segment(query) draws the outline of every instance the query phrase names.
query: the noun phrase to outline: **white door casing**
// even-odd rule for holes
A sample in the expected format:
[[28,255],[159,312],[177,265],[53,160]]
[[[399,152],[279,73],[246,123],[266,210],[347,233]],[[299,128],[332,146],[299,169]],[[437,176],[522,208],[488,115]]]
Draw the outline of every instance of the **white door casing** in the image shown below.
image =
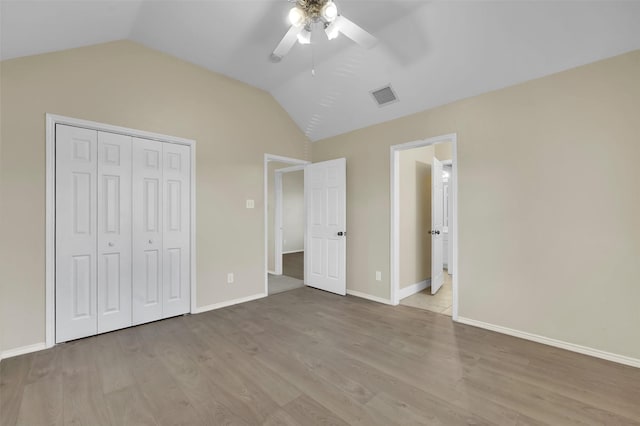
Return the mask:
[[163,249],[162,233],[163,225],[163,165],[163,147],[161,142],[137,138],[133,138],[132,151],[132,171],[133,227],[132,240],[133,281],[132,316],[134,325],[161,319],[163,315],[162,305],[163,297],[163,269],[162,265]]
[[434,294],[440,289],[444,282],[443,261],[443,230],[444,214],[443,177],[442,179],[443,167],[442,162],[433,156],[432,168],[431,209],[432,207],[431,242],[432,247],[431,254],[431,293]]
[[447,201],[448,227],[447,262],[447,273],[451,276],[453,273],[453,245],[454,237],[453,239],[454,231],[453,208],[453,197],[452,193],[454,186],[454,181],[453,166],[449,169],[451,170],[449,178],[448,193]]
[[283,200],[282,172],[275,171],[274,176],[274,221],[273,225],[274,243],[274,275],[282,275],[283,271],[283,219],[282,204]]
[[132,144],[131,137],[107,132],[98,132],[97,169],[98,176],[97,191],[97,307],[98,314],[97,332],[102,333],[131,326],[132,322],[131,293],[131,232],[132,228],[131,215],[131,154]]
[[306,226],[305,270],[307,285],[323,290],[346,296],[346,158],[339,159],[306,165],[304,178],[306,213],[307,217]]
[[96,240],[97,224],[96,206],[97,202],[96,191],[97,131],[62,125],[56,125],[56,197],[55,202],[56,214],[56,256],[55,261],[56,297],[55,302],[56,342],[62,342],[96,334],[97,330]]
[[182,314],[189,312],[190,302],[190,173],[190,147],[182,145],[163,143],[163,164],[164,212],[163,251],[162,249],[163,317],[165,318]]

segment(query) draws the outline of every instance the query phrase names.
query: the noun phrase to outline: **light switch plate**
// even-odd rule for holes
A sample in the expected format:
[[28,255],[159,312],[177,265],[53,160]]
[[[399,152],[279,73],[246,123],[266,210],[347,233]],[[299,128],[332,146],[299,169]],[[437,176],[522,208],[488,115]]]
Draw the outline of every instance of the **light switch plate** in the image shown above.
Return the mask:
[[251,199],[247,199],[249,200],[246,200],[246,207],[247,209],[251,209],[255,208],[255,201]]
[[377,281],[381,281],[381,271],[376,271],[376,279]]

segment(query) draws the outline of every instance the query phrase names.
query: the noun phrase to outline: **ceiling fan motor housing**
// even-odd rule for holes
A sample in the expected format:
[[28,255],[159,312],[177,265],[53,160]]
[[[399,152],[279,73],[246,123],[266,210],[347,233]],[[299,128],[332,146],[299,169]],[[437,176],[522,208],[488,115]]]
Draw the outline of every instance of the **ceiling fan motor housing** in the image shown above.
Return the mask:
[[328,22],[324,15],[323,11],[326,5],[332,1],[330,0],[297,0],[296,3],[297,7],[301,9],[305,13],[307,20],[307,24],[314,22],[318,22],[322,21],[328,24]]

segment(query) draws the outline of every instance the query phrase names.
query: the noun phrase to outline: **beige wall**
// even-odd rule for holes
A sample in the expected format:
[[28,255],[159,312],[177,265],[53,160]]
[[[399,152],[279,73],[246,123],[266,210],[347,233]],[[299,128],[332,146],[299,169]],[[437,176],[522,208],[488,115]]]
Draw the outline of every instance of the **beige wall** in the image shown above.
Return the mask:
[[283,195],[283,252],[304,251],[304,226],[305,222],[304,211],[304,171],[299,171],[284,173],[282,177]]
[[[389,145],[450,133],[458,134],[459,212],[459,316],[640,359],[640,286],[637,281],[640,276],[640,176],[640,50],[617,57],[314,143],[312,147],[313,160],[347,157],[348,288],[383,298],[389,298]],[[375,270],[383,271],[383,282],[375,282]]]
[[[3,334],[0,349],[4,350],[44,342],[45,238],[45,116],[47,112],[197,140],[197,305],[201,306],[262,293],[264,282],[263,156],[265,152],[304,159],[306,139],[289,117],[269,94],[236,81],[130,42],[124,41],[1,62],[1,133],[0,196],[2,200],[0,231],[0,290],[0,328]],[[245,199],[256,199],[256,209],[245,209]],[[227,272],[235,272],[235,284],[226,284]]]
[[399,271],[400,287],[403,288],[418,283],[431,277],[431,238],[428,232],[431,228],[431,166],[434,153],[434,146],[427,146],[399,152],[399,261]]
[[451,160],[453,159],[453,144],[450,142],[445,142],[443,143],[439,143],[434,146],[435,152],[435,156],[438,160],[442,161]]

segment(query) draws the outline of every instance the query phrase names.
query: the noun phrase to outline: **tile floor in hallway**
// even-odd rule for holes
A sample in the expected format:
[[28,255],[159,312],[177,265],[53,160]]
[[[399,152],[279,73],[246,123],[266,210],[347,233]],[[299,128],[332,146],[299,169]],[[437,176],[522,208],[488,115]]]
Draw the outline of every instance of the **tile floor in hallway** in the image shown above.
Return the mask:
[[431,288],[429,287],[400,301],[400,305],[417,308],[443,314],[450,316],[452,315],[452,276],[444,269],[445,282],[438,292],[434,295],[431,294]]

